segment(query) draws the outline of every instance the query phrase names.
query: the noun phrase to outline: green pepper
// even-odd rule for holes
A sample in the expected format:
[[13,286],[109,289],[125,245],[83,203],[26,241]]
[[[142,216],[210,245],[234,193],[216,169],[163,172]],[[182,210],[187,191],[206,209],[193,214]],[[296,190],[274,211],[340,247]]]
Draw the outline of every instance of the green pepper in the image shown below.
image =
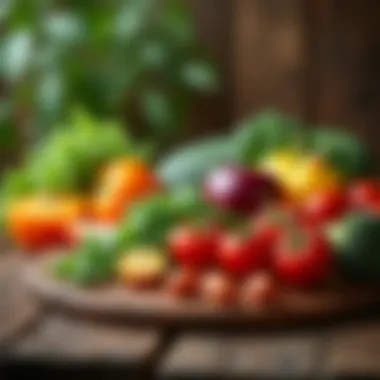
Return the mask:
[[309,138],[310,149],[316,154],[321,156],[337,169],[346,180],[351,180],[356,178],[373,174],[375,170],[375,161],[371,152],[357,137],[346,131],[342,131],[329,127],[322,127],[311,131]]
[[352,212],[341,220],[327,227],[327,235],[335,252],[336,261],[339,270],[348,281],[355,282],[371,282],[380,280],[380,217],[371,213],[363,212]]

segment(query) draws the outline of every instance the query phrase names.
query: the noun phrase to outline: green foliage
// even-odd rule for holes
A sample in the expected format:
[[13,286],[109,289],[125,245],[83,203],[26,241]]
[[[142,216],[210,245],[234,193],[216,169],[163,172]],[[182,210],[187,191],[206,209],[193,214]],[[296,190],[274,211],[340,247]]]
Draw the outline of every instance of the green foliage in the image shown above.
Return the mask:
[[125,133],[121,125],[112,121],[97,121],[78,109],[64,124],[63,128],[57,128],[42,139],[26,158],[25,163],[18,168],[10,171],[5,175],[1,184],[0,192],[1,208],[3,213],[6,208],[6,204],[12,199],[30,193],[58,193],[87,191],[91,187],[96,176],[103,165],[126,154],[138,155],[140,153]]
[[80,104],[95,115],[113,115],[125,109],[136,111],[147,127],[146,134],[161,139],[169,138],[177,128],[181,127],[188,108],[189,96],[195,92],[208,92],[217,90],[218,80],[214,67],[198,43],[191,14],[182,0],[135,0],[89,1],[1,0],[0,20],[4,20],[4,33],[0,51],[0,76],[11,89],[10,94],[14,112],[26,112],[32,125],[42,133],[64,117],[73,105]]
[[302,127],[298,121],[273,109],[268,109],[250,117],[240,123],[237,127],[236,133],[234,137],[237,151],[241,162],[248,165],[253,165],[266,153],[274,150],[292,147],[298,147],[303,143],[304,135],[303,137]]
[[80,285],[94,285],[108,280],[113,277],[118,257],[118,252],[115,240],[102,236],[87,236],[81,246],[69,255],[63,257],[54,263],[54,272],[57,277],[74,283]]
[[211,215],[211,211],[210,206],[203,201],[198,191],[192,188],[185,187],[169,193],[162,193],[134,205],[121,224],[119,231],[119,245],[123,250],[143,244],[150,244],[165,247],[166,240],[168,231],[178,223],[189,220],[191,221]]
[[175,188],[181,186],[196,185],[200,185],[207,173],[216,167],[223,164],[227,164],[235,162],[236,154],[233,142],[224,136],[217,136],[188,144],[176,150],[162,160],[157,167],[157,172],[164,182],[169,188]]
[[375,170],[375,161],[372,154],[366,145],[348,131],[341,131],[331,127],[321,127],[314,130],[310,135],[310,146],[313,151],[323,157],[334,166],[338,169],[345,179],[350,180],[354,178],[369,176],[373,175]]

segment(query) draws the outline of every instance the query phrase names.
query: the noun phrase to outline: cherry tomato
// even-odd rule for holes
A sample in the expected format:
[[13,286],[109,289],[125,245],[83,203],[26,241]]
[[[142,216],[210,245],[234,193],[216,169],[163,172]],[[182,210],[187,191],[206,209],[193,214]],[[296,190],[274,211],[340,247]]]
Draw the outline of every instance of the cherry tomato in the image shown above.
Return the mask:
[[198,292],[199,284],[199,275],[195,271],[183,269],[180,269],[170,274],[166,284],[166,289],[169,294],[177,298],[186,298],[194,296]]
[[279,278],[291,285],[303,287],[313,286],[319,284],[331,274],[332,266],[332,254],[331,249],[324,236],[317,232],[302,228],[298,231],[289,233],[282,235],[274,253],[274,269]]
[[189,225],[176,227],[169,235],[168,240],[169,248],[173,256],[177,263],[185,267],[201,269],[212,265],[215,261],[216,254],[218,249],[219,239],[219,232],[217,228],[211,227],[197,227]]
[[348,195],[349,201],[351,206],[355,208],[371,208],[372,205],[379,205],[380,201],[380,182],[375,180],[361,180],[353,184],[352,184],[348,191]]
[[238,291],[238,287],[235,281],[228,276],[222,273],[214,272],[216,273],[208,273],[202,277],[200,294],[203,299],[213,305],[218,306],[231,305],[237,301]]
[[271,262],[272,251],[279,237],[283,230],[282,226],[286,221],[286,224],[290,223],[293,218],[292,212],[287,208],[282,208],[278,209],[270,209],[263,213],[253,220],[252,227],[252,238],[258,251],[262,252],[263,262],[264,266],[269,266]]
[[340,217],[341,217],[348,208],[348,203],[346,194],[343,192],[326,192],[322,193],[317,193],[311,196],[305,203],[301,208],[301,214],[303,219],[308,223],[313,225],[331,221]]
[[268,304],[273,301],[276,297],[278,292],[276,284],[272,275],[268,273],[263,272],[255,274],[247,279],[243,285],[241,291],[241,300],[244,305],[249,306],[264,306]]
[[261,245],[258,244],[254,238],[240,235],[238,234],[227,234],[221,238],[217,259],[220,266],[231,275],[241,277],[253,272],[263,267],[266,260],[266,253]]

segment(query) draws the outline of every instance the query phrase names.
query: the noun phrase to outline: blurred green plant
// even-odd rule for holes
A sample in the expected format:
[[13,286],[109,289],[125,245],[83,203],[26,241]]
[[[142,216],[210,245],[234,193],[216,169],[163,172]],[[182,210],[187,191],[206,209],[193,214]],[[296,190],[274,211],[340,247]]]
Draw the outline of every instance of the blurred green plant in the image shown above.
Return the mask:
[[26,123],[34,138],[42,135],[53,126],[58,125],[73,105],[80,105],[96,116],[123,115],[133,115],[143,123],[145,136],[161,142],[173,138],[183,125],[190,103],[191,95],[195,93],[209,93],[217,90],[219,81],[213,63],[198,42],[190,12],[182,0],[27,0],[1,0],[0,9],[1,40],[0,51],[0,80],[5,90],[0,96],[0,142],[8,143],[15,120]]

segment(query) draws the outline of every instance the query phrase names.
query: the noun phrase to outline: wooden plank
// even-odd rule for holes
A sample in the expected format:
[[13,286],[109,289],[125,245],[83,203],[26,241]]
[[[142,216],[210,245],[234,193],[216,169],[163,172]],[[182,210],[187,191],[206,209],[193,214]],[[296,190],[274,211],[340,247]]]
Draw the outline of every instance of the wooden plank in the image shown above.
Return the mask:
[[158,376],[163,379],[194,378],[206,379],[211,378],[222,378],[226,373],[228,366],[223,356],[223,351],[229,344],[229,339],[220,335],[210,334],[186,334],[182,336],[175,341],[168,352],[163,358],[161,364],[158,369]]
[[243,337],[235,337],[226,335],[202,334],[185,334],[175,342],[168,353],[158,371],[161,378],[169,379],[182,378],[218,378],[222,376],[234,379],[251,379],[257,376],[280,378],[307,378],[315,374],[318,357],[320,339],[313,334],[309,335],[283,335],[264,337],[265,336],[250,335]]
[[31,325],[40,317],[41,311],[38,302],[33,298],[31,298],[29,292],[23,284],[20,278],[20,260],[18,256],[4,252],[0,257],[0,297],[1,301],[0,314],[0,345],[3,346],[13,337],[17,335],[26,328]]
[[310,378],[315,375],[320,346],[320,339],[314,334],[308,334],[284,335],[280,334],[275,336],[263,337],[249,337],[235,338],[231,343],[231,355],[229,371],[234,378],[245,379],[250,379],[255,376],[259,376],[282,379],[301,378]]
[[36,329],[27,336],[8,347],[7,353],[13,360],[32,361],[42,360],[51,362],[102,363],[123,363],[129,366],[139,367],[146,363],[158,346],[160,336],[156,331],[135,329],[84,320],[75,320],[59,314],[53,314],[45,317]]
[[378,146],[380,131],[378,127],[380,120],[380,110],[378,106],[380,101],[380,73],[378,69],[380,62],[380,37],[378,30],[380,11],[380,2],[376,0],[361,2],[354,0],[341,1],[337,0],[325,1],[324,17],[319,26],[320,40],[319,44],[320,70],[320,96],[318,114],[319,122],[336,124],[353,131],[356,135],[366,140],[377,153],[377,157],[380,163],[380,153]]
[[366,376],[380,376],[380,325],[377,321],[376,323],[369,323],[362,325],[351,325],[343,327],[329,334],[329,350],[325,353],[326,361],[326,365],[325,372],[334,376],[363,376],[360,378],[367,378]]
[[264,107],[273,106],[293,114],[302,116],[304,107],[303,100],[304,95],[303,74],[304,58],[303,9],[301,0],[234,0],[234,42],[233,46],[234,106],[234,116],[238,118]]

